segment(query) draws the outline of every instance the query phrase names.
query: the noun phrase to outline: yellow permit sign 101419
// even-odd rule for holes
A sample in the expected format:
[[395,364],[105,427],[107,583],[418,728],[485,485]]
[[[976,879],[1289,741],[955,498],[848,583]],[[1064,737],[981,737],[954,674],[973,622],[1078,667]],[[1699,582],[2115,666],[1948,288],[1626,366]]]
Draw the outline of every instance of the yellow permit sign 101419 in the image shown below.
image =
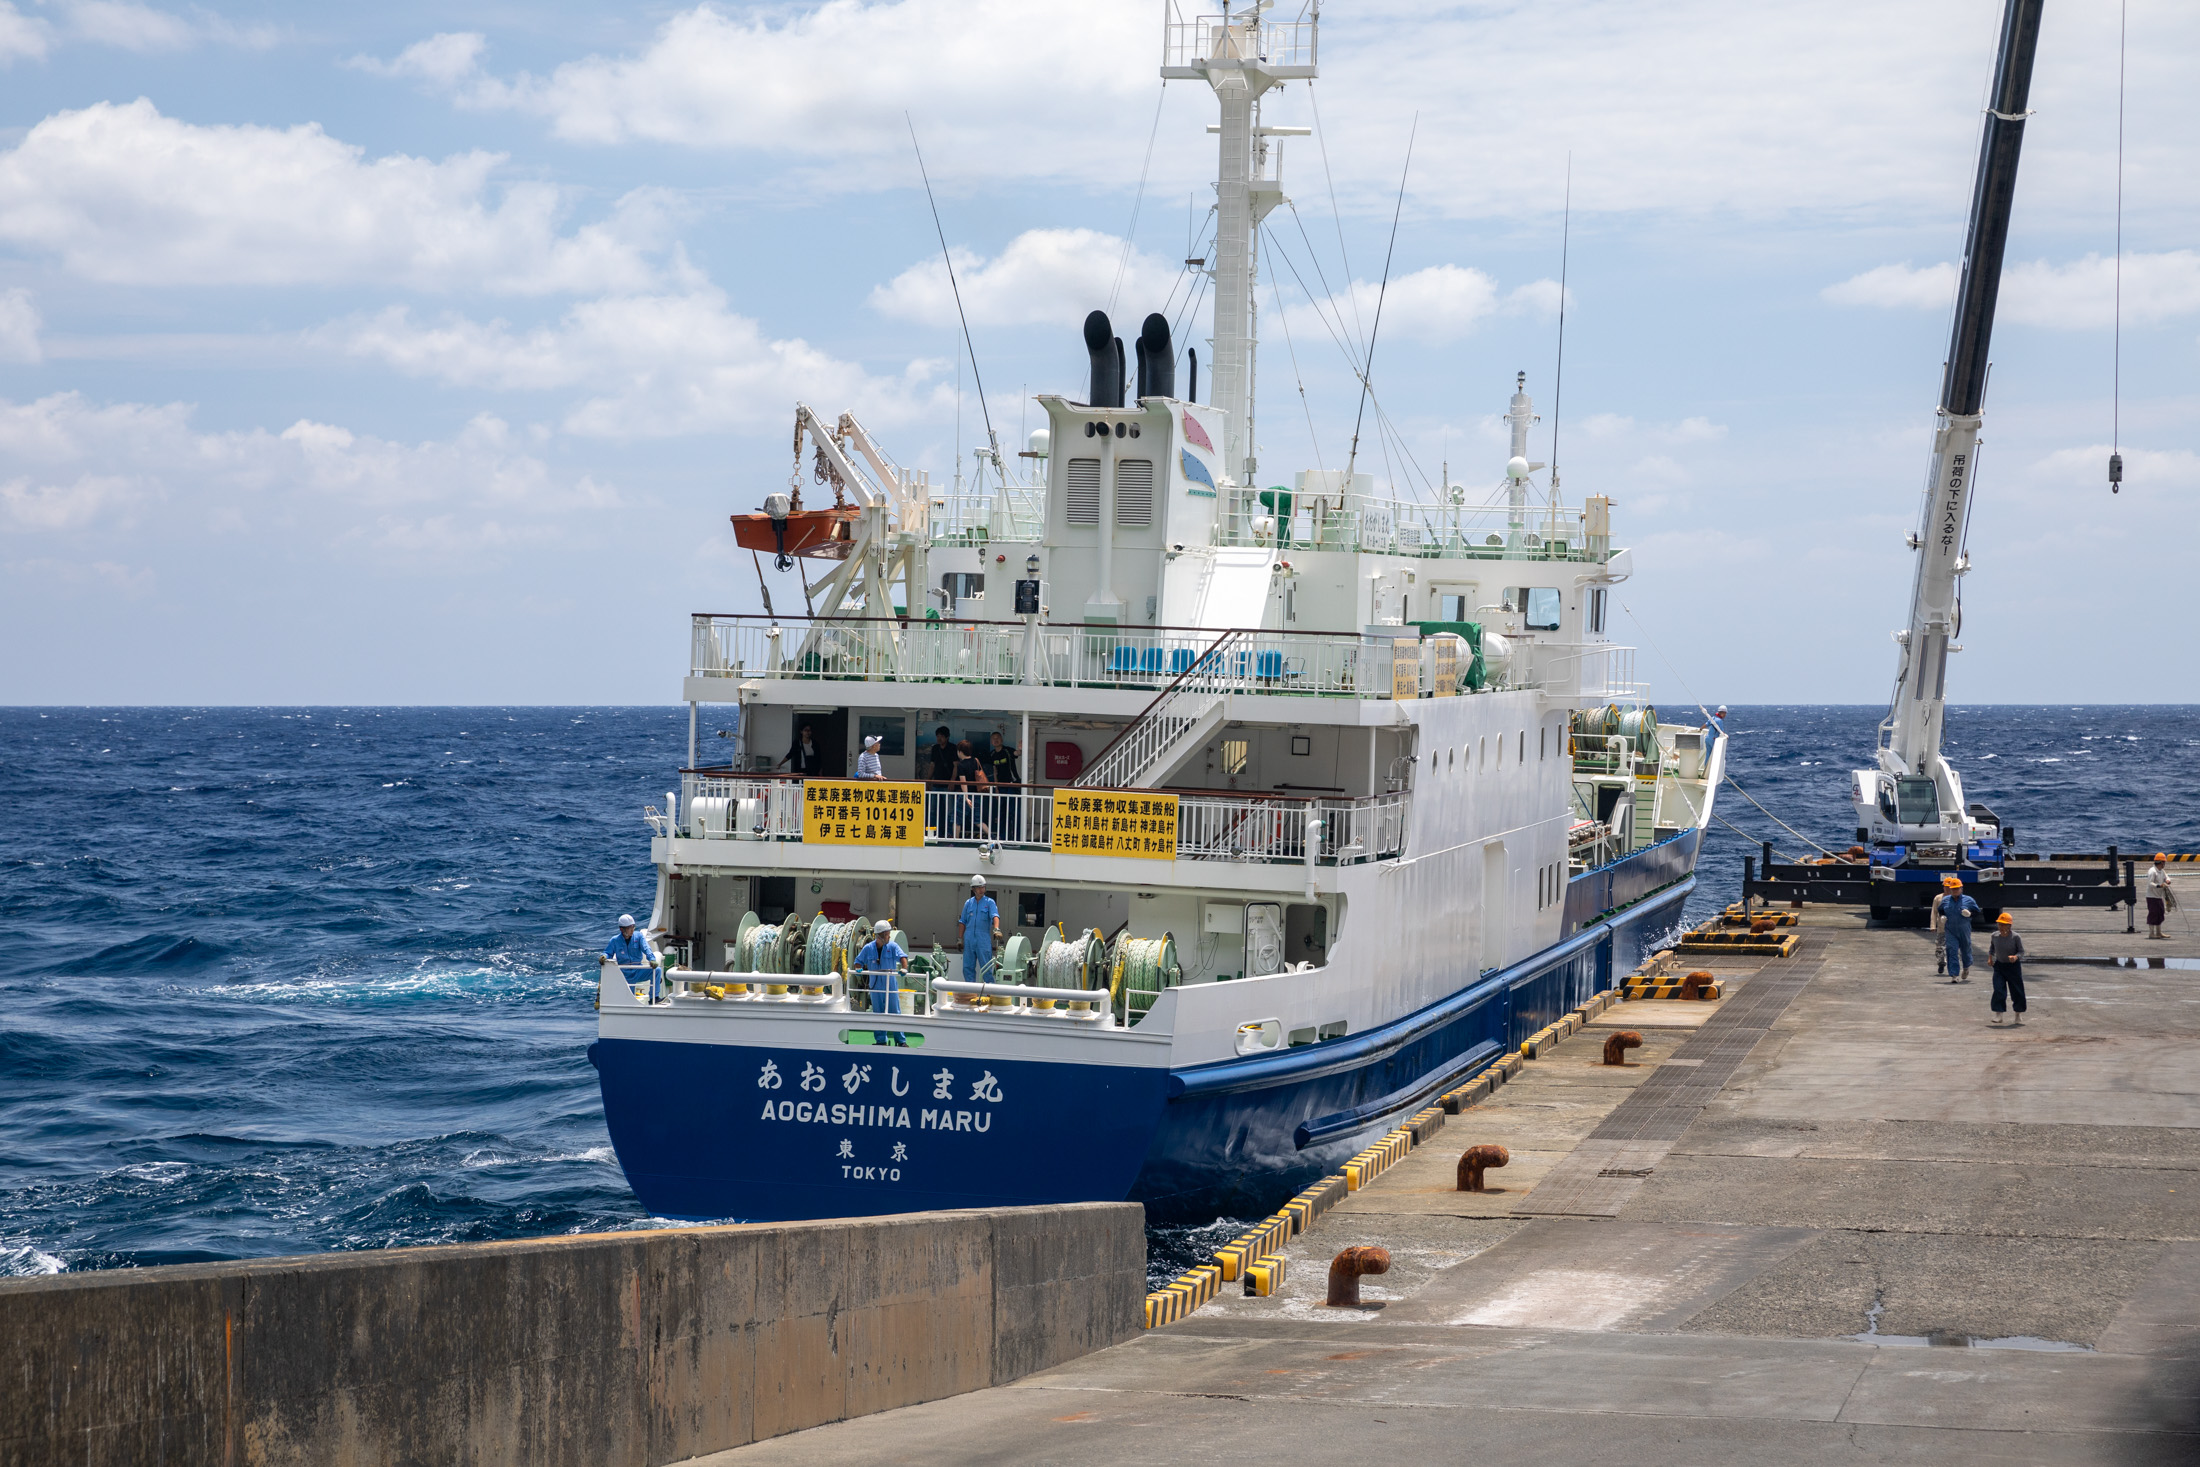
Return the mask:
[[1054,853],[1126,856],[1156,859],[1177,858],[1179,801],[1177,796],[1133,791],[1057,789],[1052,796],[1052,849]]
[[924,785],[918,782],[852,781],[806,779],[803,786],[803,838],[806,843],[890,846],[922,849],[924,841]]

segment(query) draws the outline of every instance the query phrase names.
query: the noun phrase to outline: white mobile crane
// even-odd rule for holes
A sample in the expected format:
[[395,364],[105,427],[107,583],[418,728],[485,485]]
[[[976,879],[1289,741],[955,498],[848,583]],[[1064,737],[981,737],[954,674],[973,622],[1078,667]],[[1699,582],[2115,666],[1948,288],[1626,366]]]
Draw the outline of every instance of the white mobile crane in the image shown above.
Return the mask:
[[1988,356],[2043,0],[2007,0],[1993,86],[1986,114],[1928,483],[1918,528],[1907,541],[1917,558],[1908,624],[1894,635],[1901,651],[1891,706],[1879,729],[1876,767],[1855,772],[1851,783],[1858,843],[1870,846],[1875,867],[2002,867],[2002,824],[1985,805],[1967,804],[1961,778],[1942,753],[1947,657],[1960,649],[1962,576],[1970,569],[1965,543],[1988,372]]

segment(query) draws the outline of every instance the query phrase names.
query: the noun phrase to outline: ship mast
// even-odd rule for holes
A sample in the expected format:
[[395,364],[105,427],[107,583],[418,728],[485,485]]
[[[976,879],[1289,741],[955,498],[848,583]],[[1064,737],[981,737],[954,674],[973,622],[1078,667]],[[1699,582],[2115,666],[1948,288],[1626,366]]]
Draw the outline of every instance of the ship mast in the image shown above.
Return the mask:
[[1224,469],[1239,486],[1253,484],[1257,465],[1254,392],[1257,343],[1257,234],[1263,218],[1285,200],[1277,180],[1267,173],[1273,137],[1310,135],[1310,128],[1261,126],[1258,109],[1262,95],[1285,80],[1315,78],[1318,3],[1310,3],[1297,20],[1273,21],[1266,17],[1275,0],[1261,0],[1237,10],[1182,20],[1172,0],[1165,13],[1163,79],[1204,79],[1214,90],[1220,107],[1216,250],[1210,271],[1214,293],[1210,402],[1224,410]]

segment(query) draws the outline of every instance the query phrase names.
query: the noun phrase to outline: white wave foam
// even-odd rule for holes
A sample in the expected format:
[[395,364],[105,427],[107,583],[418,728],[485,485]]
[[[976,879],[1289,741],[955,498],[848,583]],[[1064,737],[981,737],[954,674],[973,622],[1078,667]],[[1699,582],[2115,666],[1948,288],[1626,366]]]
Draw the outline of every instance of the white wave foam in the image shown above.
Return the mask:
[[66,1264],[59,1258],[30,1244],[11,1247],[0,1247],[0,1276],[18,1277],[51,1275],[66,1271]]

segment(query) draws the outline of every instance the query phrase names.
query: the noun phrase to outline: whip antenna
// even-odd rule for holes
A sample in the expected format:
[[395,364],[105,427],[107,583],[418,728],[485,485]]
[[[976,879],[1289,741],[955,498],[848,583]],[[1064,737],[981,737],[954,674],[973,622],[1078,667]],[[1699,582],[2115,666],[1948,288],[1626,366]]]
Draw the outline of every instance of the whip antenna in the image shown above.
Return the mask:
[[[905,110],[905,124],[908,128],[934,221],[957,310],[966,352],[970,359],[973,378],[988,433],[989,446],[998,454],[998,440],[992,424],[982,384],[982,377],[974,351],[959,289],[936,203],[910,116]],[[960,445],[956,449],[959,472]]]
[[1554,510],[1559,501],[1560,485],[1559,462],[1559,435],[1562,405],[1564,338],[1566,294],[1570,248],[1570,180],[1571,154],[1569,150],[1566,163],[1564,201],[1562,215],[1562,242],[1561,293],[1558,318],[1557,356],[1554,376],[1553,421],[1553,442],[1549,486],[1550,497]]
[[2126,33],[2128,0],[2123,0],[2119,7],[2119,68],[2116,189],[2114,343],[2112,357],[2112,449],[2109,465],[2109,480],[2112,493],[2119,493],[2123,475],[2123,466],[2120,450],[2120,282],[2121,274],[2124,153]]

